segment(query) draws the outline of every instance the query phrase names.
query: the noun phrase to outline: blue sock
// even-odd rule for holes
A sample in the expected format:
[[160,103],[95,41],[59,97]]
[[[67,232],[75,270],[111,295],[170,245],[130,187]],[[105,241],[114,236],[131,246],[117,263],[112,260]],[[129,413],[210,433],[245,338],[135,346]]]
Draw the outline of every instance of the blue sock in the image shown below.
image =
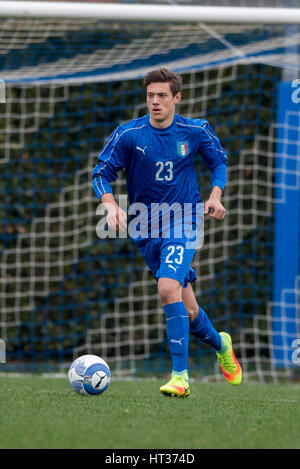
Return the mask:
[[190,325],[190,332],[202,341],[212,346],[216,351],[220,350],[222,345],[221,341],[221,337],[219,333],[215,329],[211,323],[207,315],[203,309],[199,306],[199,313],[197,317]]
[[163,306],[166,317],[166,327],[170,353],[172,357],[173,371],[178,372],[186,371],[188,367],[188,355],[189,333],[189,318],[183,301],[174,303]]

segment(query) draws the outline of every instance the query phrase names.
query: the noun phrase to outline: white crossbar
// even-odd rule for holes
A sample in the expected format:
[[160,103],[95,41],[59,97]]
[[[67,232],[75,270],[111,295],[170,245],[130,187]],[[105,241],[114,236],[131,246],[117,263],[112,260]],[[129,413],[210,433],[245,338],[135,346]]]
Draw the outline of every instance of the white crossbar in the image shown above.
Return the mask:
[[174,22],[203,22],[207,23],[248,24],[260,23],[267,24],[300,24],[300,8],[271,8],[204,6],[189,6],[153,4],[95,3],[17,1],[0,1],[0,17],[24,17],[59,18],[73,18],[106,20],[129,21]]

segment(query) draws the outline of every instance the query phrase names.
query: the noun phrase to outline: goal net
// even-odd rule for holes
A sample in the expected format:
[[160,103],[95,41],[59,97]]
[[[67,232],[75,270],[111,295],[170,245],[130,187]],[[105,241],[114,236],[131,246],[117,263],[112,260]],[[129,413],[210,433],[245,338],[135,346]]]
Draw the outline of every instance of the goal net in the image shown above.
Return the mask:
[[[283,65],[294,74],[289,86],[297,101],[300,35],[297,29],[287,34],[286,26],[276,25],[249,25],[159,24],[66,20],[6,18],[1,24],[1,78],[5,86],[5,103],[1,103],[0,166],[1,201],[0,208],[1,310],[0,337],[5,340],[7,361],[4,370],[63,370],[78,355],[93,353],[106,359],[115,375],[139,376],[164,374],[170,372],[170,359],[165,332],[165,320],[158,296],[156,283],[130,238],[100,239],[96,233],[99,205],[92,188],[91,174],[99,153],[107,138],[116,126],[147,113],[142,78],[148,70],[163,66],[180,73],[183,78],[183,98],[176,112],[191,118],[206,118],[216,132],[228,154],[228,184],[222,198],[228,213],[223,222],[205,220],[205,245],[196,253],[192,264],[198,275],[194,288],[198,303],[206,310],[216,329],[230,331],[237,355],[241,360],[246,380],[253,378],[263,380],[294,376],[297,365],[300,291],[300,250],[293,247],[297,273],[293,286],[276,293],[276,275],[280,253],[276,258],[278,211],[288,191],[293,193],[293,224],[288,216],[280,221],[296,234],[299,247],[300,192],[299,105],[292,100],[287,119],[279,121],[279,84],[282,80]],[[190,337],[190,365],[191,377],[205,379],[221,379],[213,350]],[[195,162],[204,201],[210,191],[209,172],[198,155]],[[127,194],[123,171],[113,186],[115,196]]]

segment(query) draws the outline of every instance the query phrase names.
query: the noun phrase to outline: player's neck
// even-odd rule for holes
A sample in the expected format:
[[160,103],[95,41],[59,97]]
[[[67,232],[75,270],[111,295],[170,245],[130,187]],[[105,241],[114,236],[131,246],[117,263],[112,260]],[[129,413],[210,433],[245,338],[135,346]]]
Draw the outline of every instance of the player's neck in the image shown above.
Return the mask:
[[169,116],[165,119],[160,121],[153,118],[154,117],[150,115],[150,120],[149,118],[150,123],[153,127],[161,129],[169,127],[173,122],[175,113],[171,113],[173,114]]

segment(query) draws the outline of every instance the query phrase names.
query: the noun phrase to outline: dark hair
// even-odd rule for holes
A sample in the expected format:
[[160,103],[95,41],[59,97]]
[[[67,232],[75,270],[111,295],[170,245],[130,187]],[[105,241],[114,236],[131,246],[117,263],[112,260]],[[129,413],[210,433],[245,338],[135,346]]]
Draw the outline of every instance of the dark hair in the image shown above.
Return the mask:
[[169,82],[170,86],[173,96],[174,96],[181,91],[182,81],[182,76],[178,75],[172,71],[164,68],[159,68],[161,69],[156,69],[149,72],[146,75],[143,82],[146,89],[150,83],[165,82]]

